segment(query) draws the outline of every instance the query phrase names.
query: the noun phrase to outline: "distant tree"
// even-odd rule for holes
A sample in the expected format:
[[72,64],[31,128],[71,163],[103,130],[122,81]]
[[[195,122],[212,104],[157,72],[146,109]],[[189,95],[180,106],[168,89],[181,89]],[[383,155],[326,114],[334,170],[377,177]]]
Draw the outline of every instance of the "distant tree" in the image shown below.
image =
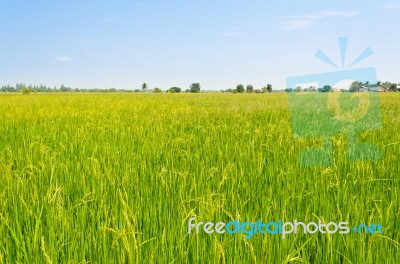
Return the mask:
[[388,91],[391,90],[391,85],[393,85],[389,82],[387,81],[383,83],[381,82],[380,86],[384,91]]
[[148,87],[146,83],[143,83],[142,86],[142,90],[146,90]]
[[301,86],[297,86],[296,88],[296,92],[301,92],[302,91],[302,87]]
[[5,85],[7,86],[2,86],[1,90],[4,92],[14,92],[16,91],[15,87],[9,86],[11,85]]
[[163,91],[159,88],[157,87],[152,91],[155,93],[160,93]]
[[396,92],[397,90],[397,84],[393,83],[392,82],[389,86],[389,90],[392,91]]
[[180,93],[181,92],[181,88],[177,87],[172,87],[166,92],[171,93]]
[[322,89],[319,91],[324,92],[329,92],[333,89],[332,88],[330,85],[324,85]]
[[26,88],[28,87],[24,84],[22,83],[17,83],[16,86],[16,91],[22,91]]
[[29,94],[33,92],[34,91],[30,88],[26,88],[26,87],[22,89],[23,94]]
[[249,85],[246,86],[246,92],[251,93],[254,91],[254,87],[253,86],[249,84]]
[[190,86],[190,92],[193,93],[199,93],[201,88],[199,83],[192,83]]
[[361,82],[357,81],[354,81],[351,85],[349,90],[351,91],[349,92],[359,92],[359,91],[362,86]]
[[236,92],[241,93],[243,93],[245,90],[243,85],[241,84],[240,84],[236,86]]
[[141,91],[139,89],[135,89],[134,92],[137,93]]
[[63,84],[61,85],[59,90],[63,92],[73,91],[72,90],[72,88],[68,87]]
[[268,93],[272,92],[272,85],[271,84],[267,84],[267,88],[266,86],[268,92],[270,92]]

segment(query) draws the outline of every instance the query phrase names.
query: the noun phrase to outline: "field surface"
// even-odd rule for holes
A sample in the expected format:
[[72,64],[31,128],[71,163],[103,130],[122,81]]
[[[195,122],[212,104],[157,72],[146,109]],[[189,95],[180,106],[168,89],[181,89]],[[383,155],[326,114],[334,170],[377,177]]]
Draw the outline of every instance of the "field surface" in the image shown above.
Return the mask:
[[[297,161],[300,151],[306,147],[322,145],[320,139],[295,139],[292,134],[287,94],[3,94],[0,98],[0,262],[5,263],[375,263],[400,263],[400,94],[380,94],[380,107],[383,125],[381,129],[359,133],[359,141],[378,145],[383,155],[380,161],[351,162],[346,159],[346,136],[340,135],[334,136],[332,165],[328,167],[301,167]],[[283,240],[281,236],[256,234],[248,240],[244,234],[188,234],[188,219],[195,216],[197,222],[268,221],[339,222],[346,221],[356,224],[381,224],[384,228],[384,234],[290,234]]]

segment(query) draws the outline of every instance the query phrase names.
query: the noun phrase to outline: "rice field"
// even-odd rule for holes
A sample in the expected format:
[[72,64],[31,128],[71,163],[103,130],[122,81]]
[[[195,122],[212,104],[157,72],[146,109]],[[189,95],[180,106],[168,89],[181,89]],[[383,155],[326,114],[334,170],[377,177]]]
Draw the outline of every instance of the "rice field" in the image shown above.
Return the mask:
[[[360,141],[372,143],[381,148],[382,159],[378,161],[350,162],[346,160],[346,136],[340,135],[334,136],[332,165],[328,167],[301,167],[296,160],[304,147],[321,145],[320,139],[294,139],[292,134],[287,94],[258,94],[4,94],[0,95],[0,263],[372,263],[400,263],[400,93],[380,94],[383,129],[359,133]],[[283,239],[279,236],[257,234],[248,240],[244,234],[188,234],[188,220],[192,217],[204,222],[255,221],[261,219],[265,222],[278,220],[311,222],[320,220],[324,222],[378,223],[384,226],[384,234],[292,234]]]

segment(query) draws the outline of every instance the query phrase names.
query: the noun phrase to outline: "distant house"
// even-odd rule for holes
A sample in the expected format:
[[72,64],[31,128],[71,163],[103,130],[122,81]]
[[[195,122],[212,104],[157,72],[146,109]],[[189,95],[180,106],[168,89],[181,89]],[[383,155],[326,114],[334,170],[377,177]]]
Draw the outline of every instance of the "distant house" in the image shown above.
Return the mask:
[[373,91],[376,92],[387,92],[387,89],[383,87],[375,87]]
[[358,92],[367,92],[368,90],[369,89],[365,86],[361,86],[358,90]]
[[385,88],[381,87],[379,87],[377,91],[378,92],[387,92],[387,90]]
[[372,87],[368,90],[371,92],[381,92],[381,88],[379,87],[378,87],[374,86],[376,87]]
[[370,92],[386,92],[385,88],[383,87],[371,86],[373,87],[369,87],[367,90]]

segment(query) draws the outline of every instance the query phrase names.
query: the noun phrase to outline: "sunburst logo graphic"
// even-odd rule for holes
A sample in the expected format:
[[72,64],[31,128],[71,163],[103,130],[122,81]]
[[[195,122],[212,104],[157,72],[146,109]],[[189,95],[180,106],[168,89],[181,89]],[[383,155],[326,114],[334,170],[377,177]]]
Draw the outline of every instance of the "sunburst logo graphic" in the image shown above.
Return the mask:
[[[341,57],[342,68],[343,67],[345,67],[346,55],[347,55],[348,39],[347,37],[340,37],[338,38]],[[372,55],[373,53],[372,48],[368,47],[347,67],[351,67],[361,61]],[[329,64],[335,67],[336,68],[338,68],[338,66],[320,49],[319,48],[315,55],[316,57]]]
[[[370,98],[369,93],[353,93],[351,97],[352,101],[359,99],[358,107],[350,111],[346,111],[341,107],[338,94],[333,93],[329,93],[327,98],[328,108],[335,118],[341,121],[346,122],[354,122],[360,119],[366,115],[370,106]],[[345,67],[346,55],[347,55],[348,39],[347,37],[338,37],[341,59],[342,67]],[[347,67],[350,67],[372,55],[373,53],[372,49],[368,47]],[[325,62],[337,68],[339,67],[319,48],[315,56]]]
[[[289,102],[292,130],[295,138],[322,138],[322,148],[308,148],[301,151],[299,155],[299,164],[306,166],[332,166],[332,137],[344,133],[347,137],[347,161],[368,161],[380,159],[380,149],[370,143],[359,142],[358,133],[381,128],[381,119],[378,96],[371,87],[359,89],[355,92],[351,92],[347,89],[341,90],[334,88],[340,83],[367,83],[373,86],[377,83],[376,69],[372,67],[353,69],[345,69],[348,43],[348,37],[342,37],[338,39],[341,58],[341,66],[342,70],[291,77],[287,78],[287,89],[298,92],[289,93]],[[351,67],[373,54],[372,48],[366,47],[347,67]],[[320,49],[315,53],[316,57],[338,69],[341,68]],[[311,89],[306,93],[298,86],[314,84],[320,91],[325,91],[320,87],[331,87],[330,92],[316,92],[317,89]]]

